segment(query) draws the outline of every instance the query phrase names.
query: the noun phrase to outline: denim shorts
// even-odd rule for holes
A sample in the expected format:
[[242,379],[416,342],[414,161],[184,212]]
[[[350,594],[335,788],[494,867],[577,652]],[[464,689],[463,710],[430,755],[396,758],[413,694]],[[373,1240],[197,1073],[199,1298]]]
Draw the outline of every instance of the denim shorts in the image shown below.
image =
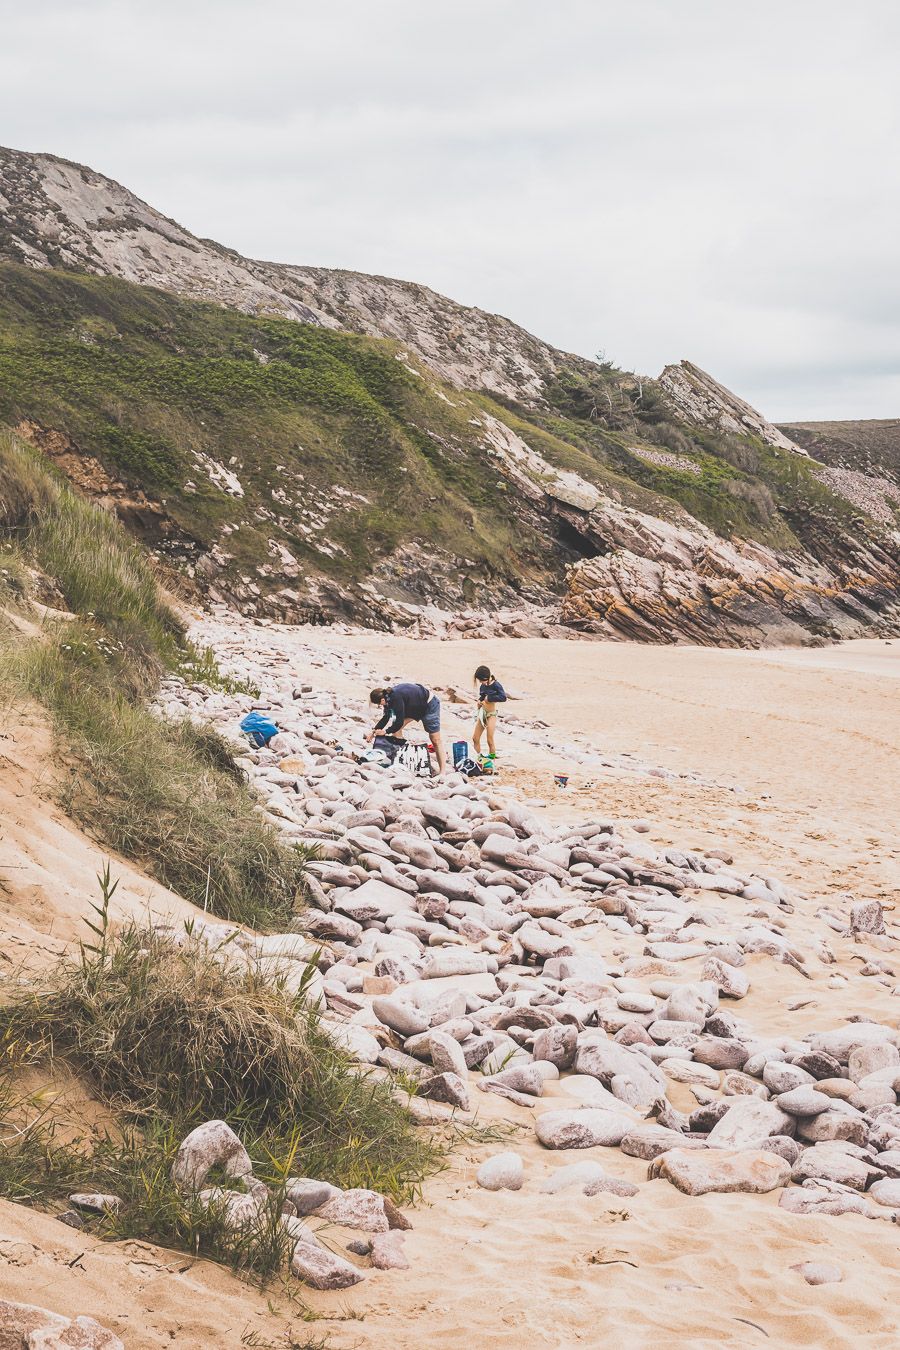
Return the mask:
[[430,734],[439,733],[440,731],[441,708],[440,699],[435,695],[429,701],[422,719],[422,724],[426,732]]

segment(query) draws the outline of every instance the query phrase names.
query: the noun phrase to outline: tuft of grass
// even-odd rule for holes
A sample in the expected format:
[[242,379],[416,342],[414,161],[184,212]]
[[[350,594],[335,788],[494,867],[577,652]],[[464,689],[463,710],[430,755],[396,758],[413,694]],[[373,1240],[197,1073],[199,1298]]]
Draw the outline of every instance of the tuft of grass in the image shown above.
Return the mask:
[[223,1204],[206,1204],[174,1187],[170,1173],[181,1138],[168,1122],[158,1118],[145,1121],[141,1129],[125,1129],[117,1139],[107,1134],[61,1142],[46,1110],[14,1095],[11,1081],[0,1076],[0,1196],[20,1204],[60,1210],[67,1208],[67,1197],[74,1192],[98,1192],[117,1195],[122,1203],[115,1213],[82,1216],[85,1229],[102,1238],[117,1240],[137,1238],[225,1263],[261,1285],[287,1265],[289,1239],[278,1223],[284,1194],[275,1187],[267,1204],[254,1222],[235,1229],[226,1224]]
[[176,666],[176,671],[185,681],[202,685],[210,689],[231,694],[247,694],[257,699],[260,695],[259,687],[251,682],[234,678],[223,673],[219,667],[214,651],[211,647],[198,648],[190,644]]
[[442,1146],[424,1138],[389,1086],[360,1072],[323,1031],[315,1008],[246,968],[237,958],[225,959],[188,934],[182,945],[157,932],[128,925],[119,935],[82,948],[77,959],[63,958],[41,984],[17,988],[0,1011],[0,1064],[29,1067],[63,1059],[125,1121],[125,1143],[100,1142],[86,1164],[72,1146],[50,1148],[40,1130],[0,1138],[0,1188],[24,1201],[41,1201],[73,1184],[120,1193],[132,1177],[131,1212],[126,1207],[115,1221],[118,1233],[174,1234],[185,1247],[193,1231],[166,1180],[176,1145],[188,1130],[204,1119],[224,1118],[238,1131],[254,1162],[256,1175],[277,1193],[289,1173],[321,1177],[343,1187],[370,1187],[405,1203],[417,1197],[422,1180],[441,1163]]

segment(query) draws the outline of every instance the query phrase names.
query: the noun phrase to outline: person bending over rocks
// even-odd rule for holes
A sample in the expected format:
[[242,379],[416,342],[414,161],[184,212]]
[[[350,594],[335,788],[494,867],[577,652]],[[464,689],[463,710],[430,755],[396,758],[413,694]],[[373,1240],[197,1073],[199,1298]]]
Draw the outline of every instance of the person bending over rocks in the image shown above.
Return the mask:
[[502,685],[492,673],[488,666],[481,665],[475,670],[474,679],[479,688],[476,722],[473,732],[473,742],[476,753],[480,755],[482,736],[486,731],[489,757],[493,760],[496,756],[495,736],[497,720],[497,705],[507,701],[507,695]]
[[440,728],[441,718],[441,706],[439,698],[423,685],[411,683],[401,683],[388,688],[375,688],[370,693],[370,702],[383,708],[383,715],[372,731],[370,739],[382,732],[386,734],[402,738],[406,726],[413,722],[421,722],[434,747],[438,764],[438,773],[443,775],[445,768],[445,755]]

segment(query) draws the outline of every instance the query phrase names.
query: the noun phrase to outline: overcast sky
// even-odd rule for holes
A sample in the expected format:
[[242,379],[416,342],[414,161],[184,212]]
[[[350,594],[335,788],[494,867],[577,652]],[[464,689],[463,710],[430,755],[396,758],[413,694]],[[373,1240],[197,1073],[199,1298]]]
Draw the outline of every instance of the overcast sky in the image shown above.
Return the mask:
[[191,230],[263,258],[376,272],[424,282],[463,302],[505,314],[558,346],[655,375],[668,362],[691,358],[775,419],[900,416],[900,8],[895,0],[410,0],[160,0],[140,4],[122,0],[0,0],[0,143],[77,159],[117,179]]

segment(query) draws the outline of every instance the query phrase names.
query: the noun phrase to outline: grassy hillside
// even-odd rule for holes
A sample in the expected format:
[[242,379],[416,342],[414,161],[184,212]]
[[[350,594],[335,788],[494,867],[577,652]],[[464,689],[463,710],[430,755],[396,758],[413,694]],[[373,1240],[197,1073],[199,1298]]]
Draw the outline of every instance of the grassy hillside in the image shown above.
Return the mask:
[[[0,419],[29,418],[65,433],[128,483],[162,502],[181,535],[205,549],[220,541],[233,558],[231,571],[250,575],[273,560],[268,541],[276,538],[304,567],[348,581],[366,574],[375,560],[403,541],[420,534],[439,547],[507,574],[510,553],[538,576],[546,567],[541,541],[521,523],[508,499],[495,491],[496,474],[476,448],[467,401],[445,402],[429,382],[400,363],[394,344],[343,335],[284,320],[261,320],[116,281],[8,267],[0,268]],[[213,482],[199,455],[237,474],[244,496],[238,498]]]
[[800,423],[781,426],[783,431],[817,458],[829,464],[848,467],[900,476],[900,419],[871,419],[852,421],[831,421]]
[[[559,377],[549,409],[531,411],[441,385],[433,373],[411,362],[399,345],[274,318],[258,318],[115,280],[4,265],[0,269],[0,421],[28,420],[66,436],[84,456],[82,479],[100,495],[143,492],[160,508],[156,530],[161,550],[244,599],[286,588],[314,608],[344,603],[359,617],[378,623],[358,585],[400,545],[421,544],[424,571],[435,554],[447,564],[447,584],[537,595],[561,589],[564,562],[578,556],[581,546],[550,512],[529,502],[504,478],[485,448],[485,414],[502,419],[555,467],[572,469],[626,503],[661,517],[687,511],[720,533],[758,539],[777,547],[818,547],[847,506],[816,484],[813,474],[749,438],[728,438],[676,424],[654,387],[606,366]],[[808,529],[807,511],[826,514]]]

